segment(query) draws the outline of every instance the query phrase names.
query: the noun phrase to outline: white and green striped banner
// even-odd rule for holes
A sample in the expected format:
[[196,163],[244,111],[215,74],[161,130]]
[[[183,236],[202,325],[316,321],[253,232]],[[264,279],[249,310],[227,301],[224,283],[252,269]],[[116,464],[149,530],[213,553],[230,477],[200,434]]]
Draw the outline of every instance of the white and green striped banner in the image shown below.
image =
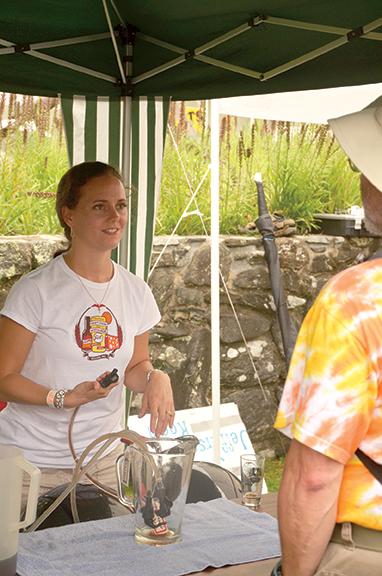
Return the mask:
[[149,271],[155,225],[156,210],[159,197],[163,156],[169,106],[169,101],[161,98],[149,99],[143,97],[132,100],[131,162],[131,184],[133,192],[131,198],[129,249],[130,270],[139,276],[146,279]]
[[[160,181],[169,102],[169,99],[140,97],[131,101],[130,151],[130,182],[125,184],[131,186],[129,224],[117,255],[118,262],[142,278],[147,278],[150,264],[157,202],[159,198]],[[104,97],[90,98],[83,96],[63,97],[61,99],[69,157],[71,165],[86,161],[99,160],[110,164],[122,171],[123,161],[123,101]]]

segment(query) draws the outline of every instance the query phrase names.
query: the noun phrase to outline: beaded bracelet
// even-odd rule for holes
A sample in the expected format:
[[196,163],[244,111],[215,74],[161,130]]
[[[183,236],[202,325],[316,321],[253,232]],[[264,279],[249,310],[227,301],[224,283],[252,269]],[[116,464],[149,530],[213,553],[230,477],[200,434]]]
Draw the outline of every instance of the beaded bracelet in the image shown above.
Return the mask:
[[54,405],[56,409],[63,409],[64,407],[64,401],[67,390],[63,390],[65,389],[61,390],[58,390],[55,395],[54,400]]
[[64,407],[64,401],[67,390],[63,389],[59,390],[50,390],[47,395],[46,400],[47,405],[52,408],[59,409],[63,409]]

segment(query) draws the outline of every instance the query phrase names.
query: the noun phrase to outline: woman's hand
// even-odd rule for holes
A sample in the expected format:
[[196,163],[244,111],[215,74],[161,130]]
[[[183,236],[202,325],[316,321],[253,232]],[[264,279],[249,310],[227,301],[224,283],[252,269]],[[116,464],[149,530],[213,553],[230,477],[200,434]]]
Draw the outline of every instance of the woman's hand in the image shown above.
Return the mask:
[[[148,345],[149,339],[149,333],[145,332],[135,337],[133,355],[127,368],[125,374],[124,383],[127,388],[133,392],[139,393],[143,393],[142,406],[139,415],[140,418],[149,413],[151,415],[150,422],[150,429],[157,437],[163,434],[168,426],[173,426],[175,413],[173,397],[170,379],[167,374],[159,370],[154,370],[150,361],[149,349]],[[151,372],[149,378],[146,376]]]
[[168,426],[172,427],[174,422],[175,414],[174,404],[170,378],[165,372],[155,370],[151,374],[149,380],[143,393],[142,404],[139,417],[143,417],[145,414],[150,413],[150,430],[158,437],[162,435]]
[[110,393],[112,389],[119,385],[119,381],[111,384],[108,387],[104,388],[100,385],[101,380],[111,372],[107,371],[98,376],[96,380],[92,381],[86,381],[82,382],[66,393],[64,401],[64,408],[74,408],[93,401],[107,397]]

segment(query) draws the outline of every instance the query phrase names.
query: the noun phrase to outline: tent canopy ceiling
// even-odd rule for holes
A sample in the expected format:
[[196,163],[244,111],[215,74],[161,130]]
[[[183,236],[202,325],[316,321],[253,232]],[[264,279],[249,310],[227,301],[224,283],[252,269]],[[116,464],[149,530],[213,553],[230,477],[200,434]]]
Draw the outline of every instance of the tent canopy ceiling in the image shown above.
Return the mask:
[[[149,96],[164,95],[179,99],[212,98],[228,96],[269,93],[371,83],[382,81],[382,0],[300,0],[294,3],[287,0],[195,0],[186,4],[173,0],[150,2],[146,0],[19,0],[3,0],[0,4],[0,91],[53,95],[58,93],[119,96],[124,85],[124,93]],[[122,24],[136,29],[135,40],[128,50],[132,53],[132,76],[125,82],[123,60],[126,48],[122,41],[123,34],[118,34],[113,44],[110,31]]]

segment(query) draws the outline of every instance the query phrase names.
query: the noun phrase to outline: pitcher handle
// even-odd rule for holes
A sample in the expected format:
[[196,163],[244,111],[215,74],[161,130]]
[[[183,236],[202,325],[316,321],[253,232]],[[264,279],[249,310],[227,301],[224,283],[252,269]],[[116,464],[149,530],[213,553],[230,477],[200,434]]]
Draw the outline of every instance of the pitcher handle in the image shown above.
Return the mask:
[[130,463],[126,457],[127,449],[125,454],[120,455],[117,459],[116,464],[117,484],[118,498],[121,504],[126,505],[134,509],[135,509],[133,499],[125,496],[123,489],[123,484],[122,482],[124,466],[127,464],[128,467],[127,482],[128,485],[130,478]]
[[28,493],[28,497],[26,511],[24,520],[19,522],[16,527],[20,530],[33,523],[36,517],[37,504],[39,493],[41,472],[40,469],[24,459],[20,459],[18,462],[18,466],[30,476],[30,483]]

